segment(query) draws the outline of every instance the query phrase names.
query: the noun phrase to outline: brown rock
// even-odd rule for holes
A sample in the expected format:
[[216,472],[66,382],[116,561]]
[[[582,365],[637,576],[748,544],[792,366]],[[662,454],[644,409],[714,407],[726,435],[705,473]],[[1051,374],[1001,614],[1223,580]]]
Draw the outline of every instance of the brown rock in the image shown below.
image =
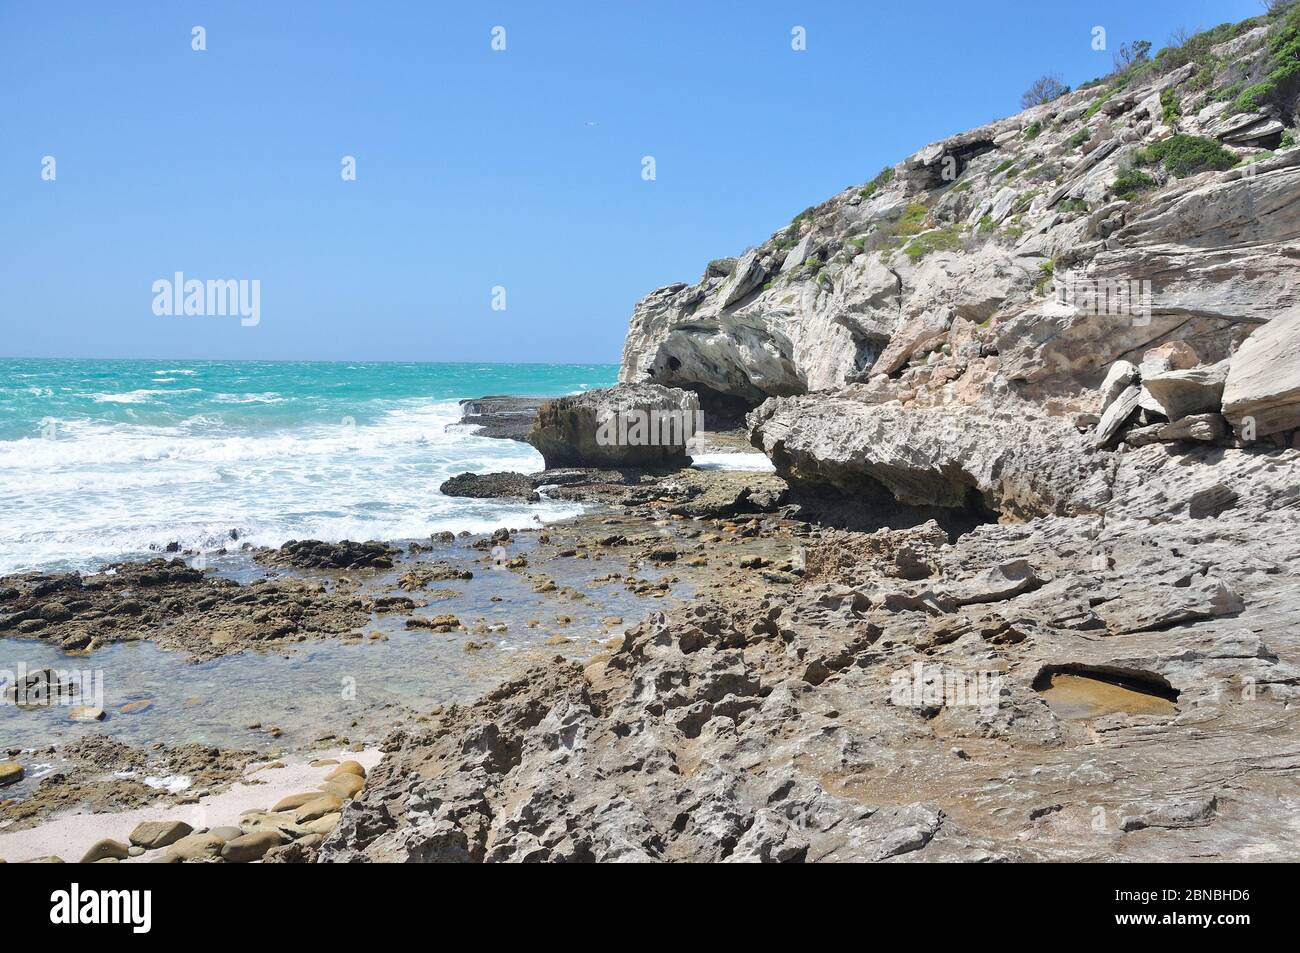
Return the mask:
[[0,787],[16,783],[24,778],[24,767],[20,764],[13,762],[0,763]]
[[234,863],[245,863],[260,859],[267,851],[284,843],[285,839],[278,831],[264,830],[257,832],[244,834],[226,843],[221,850],[221,855],[224,860]]
[[175,862],[192,862],[213,860],[219,857],[225,842],[220,838],[208,833],[202,834],[191,834],[182,838],[169,846],[165,851],[168,856],[175,858]]
[[289,795],[281,799],[270,809],[270,813],[290,812],[321,796],[319,791],[309,791]]
[[152,850],[166,847],[191,834],[194,828],[182,821],[150,821],[139,823],[129,836],[130,843],[148,850]]
[[95,863],[105,859],[123,860],[129,856],[129,846],[111,839],[103,839],[94,844],[81,859],[80,863]]
[[338,812],[343,804],[342,798],[329,794],[320,794],[319,796],[299,807],[294,813],[295,821],[299,824],[304,824],[330,813]]
[[348,760],[340,763],[336,769],[326,776],[326,780],[333,780],[342,774],[349,774],[354,775],[363,779],[366,777],[366,772],[363,766],[358,762],[354,760]]
[[326,781],[319,786],[319,790],[346,800],[354,797],[364,788],[364,781],[354,775],[344,774],[332,780]]

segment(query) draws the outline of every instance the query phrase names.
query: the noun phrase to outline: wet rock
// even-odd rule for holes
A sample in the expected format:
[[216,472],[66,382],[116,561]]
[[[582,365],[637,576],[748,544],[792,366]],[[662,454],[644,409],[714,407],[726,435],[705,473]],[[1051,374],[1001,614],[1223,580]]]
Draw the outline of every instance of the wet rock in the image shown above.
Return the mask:
[[387,569],[392,567],[399,550],[389,544],[377,541],[357,542],[348,540],[332,543],[316,540],[290,540],[277,549],[258,554],[258,560],[267,564],[306,569]]
[[495,472],[484,474],[463,473],[448,480],[441,484],[440,492],[450,497],[522,499],[528,502],[539,502],[540,496],[532,486],[531,479],[525,474],[509,472]]
[[23,765],[12,762],[0,763],[0,787],[10,785],[22,780],[24,776],[24,769]]
[[526,440],[540,407],[551,398],[507,396],[489,396],[476,399],[460,401],[462,412],[461,424],[477,427],[475,435],[501,439]]
[[652,384],[639,384],[589,391],[581,395],[553,400],[542,408],[528,441],[542,453],[547,470],[563,467],[609,467],[678,468],[687,465],[686,441],[698,428],[699,400],[693,393]]
[[405,624],[408,629],[426,629],[438,633],[448,633],[458,630],[461,626],[461,622],[456,616],[448,614],[441,614],[430,618],[420,617],[412,617],[407,619]]

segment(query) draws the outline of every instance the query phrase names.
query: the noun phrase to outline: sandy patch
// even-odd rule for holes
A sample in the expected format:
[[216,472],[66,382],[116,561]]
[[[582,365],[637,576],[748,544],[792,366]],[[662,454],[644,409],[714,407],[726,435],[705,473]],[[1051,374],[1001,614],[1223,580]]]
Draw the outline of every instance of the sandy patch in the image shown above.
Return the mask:
[[[295,761],[284,760],[284,768],[268,768],[264,763],[251,765],[245,775],[247,781],[235,782],[227,791],[202,797],[197,804],[171,805],[161,801],[157,806],[110,813],[71,814],[53,818],[35,827],[7,834],[0,830],[0,857],[10,863],[54,855],[68,862],[78,861],[94,843],[107,837],[126,843],[132,830],[142,821],[181,820],[196,829],[238,825],[241,813],[253,809],[267,809],[287,795],[316,789],[335,766],[312,767],[309,762],[322,759],[355,760],[369,771],[383,756],[377,747],[359,752],[333,750],[319,752]],[[152,851],[132,860],[149,861],[162,851]]]

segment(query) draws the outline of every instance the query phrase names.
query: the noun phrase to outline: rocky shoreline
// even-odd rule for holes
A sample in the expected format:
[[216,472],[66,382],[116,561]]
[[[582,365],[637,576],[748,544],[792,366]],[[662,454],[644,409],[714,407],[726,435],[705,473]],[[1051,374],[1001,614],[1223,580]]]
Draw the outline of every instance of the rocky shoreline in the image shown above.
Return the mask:
[[[632,313],[618,387],[550,400],[487,397],[464,406],[485,435],[528,440],[546,459],[542,473],[458,474],[441,491],[473,498],[578,500],[591,508],[581,518],[538,529],[424,540],[292,544],[248,555],[243,580],[199,570],[180,559],[120,565],[95,576],[40,574],[0,578],[0,633],[78,654],[146,638],[200,662],[419,638],[455,644],[463,658],[485,659],[484,679],[436,704],[375,709],[388,730],[354,721],[328,739],[378,747],[383,757],[312,818],[261,806],[235,838],[258,834],[269,859],[310,862],[694,861],[1287,861],[1300,849],[1300,317],[1300,151],[1292,134],[1300,105],[1266,84],[1279,41],[1300,31],[1300,8],[1193,36],[1183,47],[995,123],[939,141],[804,213],[743,255],[711,261],[698,281],[656,289]],[[715,427],[738,428],[774,471],[689,468],[697,446],[735,452],[737,438],[670,429],[701,415]],[[65,778],[0,804],[0,822],[36,823],[85,796]],[[210,784],[228,784],[250,755],[230,748]],[[227,841],[206,840],[191,860],[221,860]],[[493,575],[516,586],[468,592]],[[13,760],[0,779],[30,785]]]

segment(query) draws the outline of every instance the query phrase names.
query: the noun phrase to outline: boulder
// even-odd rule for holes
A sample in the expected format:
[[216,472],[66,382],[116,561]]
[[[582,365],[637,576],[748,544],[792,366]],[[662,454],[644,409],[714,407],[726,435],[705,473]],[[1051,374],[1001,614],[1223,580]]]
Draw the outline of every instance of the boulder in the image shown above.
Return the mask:
[[139,823],[129,836],[130,843],[148,850],[152,850],[166,847],[191,834],[193,830],[189,824],[181,821],[151,821]]
[[185,862],[208,861],[219,858],[225,842],[221,838],[208,833],[195,833],[181,838],[167,847],[164,856],[170,858],[170,862]]
[[703,427],[698,397],[686,390],[639,382],[553,400],[542,408],[528,440],[543,456],[547,469],[562,467],[682,468],[689,464],[685,442]]
[[1228,430],[1226,422],[1219,413],[1208,413],[1185,416],[1174,422],[1158,427],[1157,439],[1161,441],[1193,440],[1205,442],[1215,442],[1224,438]]
[[1167,371],[1143,377],[1142,386],[1160,406],[1170,421],[1177,421],[1186,416],[1218,411],[1222,403],[1223,393],[1229,370],[1229,361],[1224,361],[1214,365]]
[[1116,439],[1121,429],[1129,420],[1138,407],[1142,388],[1130,384],[1106,409],[1093,435],[1093,445],[1099,448],[1110,446]]
[[513,472],[495,472],[484,474],[475,474],[466,472],[453,477],[442,483],[439,489],[446,496],[483,499],[494,498],[516,498],[531,502],[538,502],[541,498],[532,485],[529,477],[525,474]]
[[293,811],[295,822],[299,824],[304,824],[328,814],[340,811],[343,804],[342,799],[334,795],[323,793]]
[[1300,308],[1296,310],[1257,329],[1241,346],[1232,359],[1223,390],[1223,414],[1240,434],[1249,429],[1247,422],[1253,420],[1254,435],[1259,437],[1300,427]]
[[1101,409],[1103,413],[1131,385],[1135,384],[1138,380],[1138,370],[1136,365],[1126,360],[1118,360],[1111,365],[1099,389],[1102,397]]
[[725,309],[742,300],[763,283],[767,273],[764,263],[760,259],[757,251],[750,251],[737,262],[734,270],[720,293],[720,308]]
[[24,767],[17,763],[8,762],[6,763],[0,763],[0,787],[16,783],[24,778]]
[[1031,417],[978,404],[955,410],[908,411],[894,405],[874,405],[843,397],[813,396],[770,399],[750,415],[751,441],[770,456],[779,475],[803,493],[838,493],[854,499],[893,500],[902,505],[969,510],[975,500],[992,512],[1023,518],[1050,513],[1092,512],[1107,464],[1104,455],[1092,453],[1071,421],[1057,417]]
[[129,846],[112,839],[102,839],[94,844],[81,859],[80,863],[96,863],[106,859],[113,860],[125,860],[129,855]]
[[222,859],[232,863],[244,863],[260,860],[267,851],[284,843],[285,839],[278,831],[264,830],[252,833],[243,834],[225,843],[220,852]]

